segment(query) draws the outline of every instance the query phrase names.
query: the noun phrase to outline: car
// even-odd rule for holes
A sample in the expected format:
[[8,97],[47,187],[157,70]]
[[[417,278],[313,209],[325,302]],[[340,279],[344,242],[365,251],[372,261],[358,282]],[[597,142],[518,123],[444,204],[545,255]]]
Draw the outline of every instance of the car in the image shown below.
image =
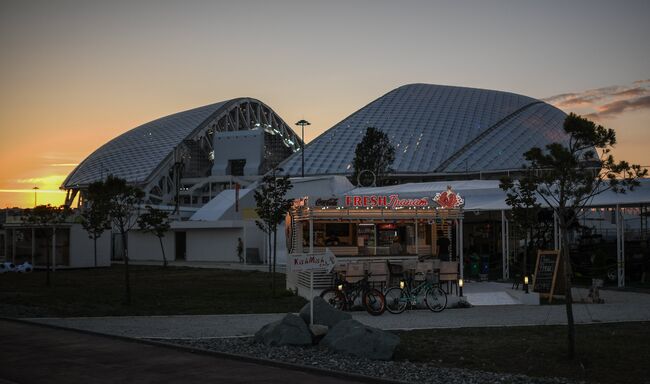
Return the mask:
[[0,274],[11,272],[15,272],[16,267],[13,263],[9,262],[2,262],[4,263],[0,263]]
[[29,262],[25,261],[24,263],[19,265],[15,267],[15,272],[22,273],[30,273],[33,271],[33,267]]
[[[603,279],[607,283],[616,283],[618,279],[616,243],[610,242],[603,242],[593,244],[582,244],[571,250],[571,256],[572,268],[576,277],[595,278]],[[633,281],[640,280],[644,271],[646,271],[650,262],[650,258],[647,246],[641,241],[626,241],[625,246],[625,273],[626,279]]]

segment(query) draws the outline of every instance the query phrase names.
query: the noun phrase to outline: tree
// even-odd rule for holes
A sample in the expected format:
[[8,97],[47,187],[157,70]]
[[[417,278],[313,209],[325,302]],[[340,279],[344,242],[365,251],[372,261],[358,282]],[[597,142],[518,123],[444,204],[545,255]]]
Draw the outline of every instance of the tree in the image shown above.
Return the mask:
[[509,177],[502,178],[499,186],[506,192],[506,203],[512,208],[511,213],[515,228],[524,238],[524,253],[521,265],[522,277],[528,275],[528,260],[532,250],[534,230],[538,223],[541,209],[541,205],[537,200],[536,192],[537,188],[534,177],[529,171],[515,182]]
[[270,173],[267,173],[263,178],[259,188],[255,191],[254,196],[256,203],[256,212],[261,220],[256,220],[257,226],[266,234],[271,247],[271,238],[273,238],[272,251],[272,261],[270,265],[272,292],[275,297],[275,278],[276,266],[277,244],[277,226],[284,220],[286,215],[293,203],[293,199],[285,199],[286,193],[293,187],[288,176],[277,177],[277,172],[281,172],[282,169],[273,168]]
[[35,227],[37,236],[46,239],[45,253],[46,265],[46,286],[51,287],[50,269],[51,269],[50,251],[51,244],[50,240],[54,238],[55,231],[57,225],[65,221],[65,219],[69,213],[68,209],[64,206],[58,207],[54,207],[49,204],[45,205],[40,205],[26,211],[26,214],[24,220],[31,226]]
[[163,258],[163,268],[168,265],[163,244],[162,239],[171,227],[169,217],[169,213],[165,211],[149,206],[146,206],[147,211],[139,216],[138,221],[139,228],[147,232],[153,233],[159,240]]
[[545,149],[535,147],[524,153],[525,158],[530,163],[523,168],[531,172],[532,181],[536,186],[538,194],[554,212],[557,217],[561,240],[560,251],[565,273],[564,277],[566,290],[565,296],[568,330],[568,356],[571,360],[575,354],[575,331],[572,307],[571,280],[571,268],[569,248],[569,228],[576,220],[578,213],[597,195],[609,190],[618,193],[623,193],[639,185],[638,178],[646,176],[648,171],[637,165],[631,165],[625,161],[615,162],[610,149],[617,143],[614,130],[606,128],[572,113],[564,121],[564,130],[569,136],[568,144],[554,143],[548,144]]
[[107,230],[111,230],[111,222],[109,214],[109,206],[110,200],[103,182],[99,181],[90,184],[85,197],[86,203],[81,215],[81,222],[82,226],[94,243],[94,264],[97,268],[97,239]]
[[361,141],[357,144],[353,161],[353,167],[352,182],[356,185],[360,174],[364,171],[369,171],[373,172],[376,178],[377,185],[381,185],[383,177],[389,170],[395,158],[395,149],[391,144],[387,134],[374,127],[368,127],[364,136]]
[[119,231],[122,241],[122,247],[125,269],[125,304],[131,305],[131,293],[129,267],[128,244],[127,233],[136,225],[138,214],[139,206],[144,195],[143,191],[136,187],[128,185],[125,180],[120,178],[109,175],[103,186],[108,197],[108,210],[113,226]]

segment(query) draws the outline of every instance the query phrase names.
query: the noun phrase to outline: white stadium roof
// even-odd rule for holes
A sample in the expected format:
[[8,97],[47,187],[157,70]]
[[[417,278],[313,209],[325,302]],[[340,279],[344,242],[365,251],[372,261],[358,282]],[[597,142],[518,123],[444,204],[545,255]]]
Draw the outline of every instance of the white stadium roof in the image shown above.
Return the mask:
[[[468,171],[514,169],[520,168],[524,161],[522,153],[534,146],[542,147],[550,142],[565,142],[568,138],[562,129],[565,113],[546,103],[529,97],[506,92],[459,87],[424,84],[412,84],[397,88],[357,111],[309,143],[305,149],[305,175],[351,174],[355,149],[369,126],[376,127],[387,134],[396,151],[392,167],[395,174],[451,173]],[[301,171],[301,156],[297,152],[280,166],[290,175],[299,175]]]

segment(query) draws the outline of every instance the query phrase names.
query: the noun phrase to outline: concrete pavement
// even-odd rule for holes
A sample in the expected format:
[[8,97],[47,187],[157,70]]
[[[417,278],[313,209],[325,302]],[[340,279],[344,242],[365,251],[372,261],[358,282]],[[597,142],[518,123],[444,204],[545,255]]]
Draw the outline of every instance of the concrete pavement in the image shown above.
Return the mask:
[[[30,321],[108,334],[140,338],[206,338],[250,336],[267,323],[280,319],[285,314],[256,314],[252,315],[155,316],[83,318],[49,318],[29,319]],[[464,309],[448,309],[440,313],[433,313],[427,310],[411,310],[399,315],[394,315],[387,312],[380,316],[372,316],[364,312],[352,312],[352,316],[362,323],[386,330],[393,330],[501,326],[553,325],[566,324],[565,305],[526,306],[518,305],[503,305],[501,306],[480,306]],[[601,297],[605,300],[605,304],[574,304],[575,323],[582,324],[609,322],[650,321],[650,294],[614,291],[601,291]],[[574,289],[574,297],[578,300],[586,298],[587,292],[583,289]]]

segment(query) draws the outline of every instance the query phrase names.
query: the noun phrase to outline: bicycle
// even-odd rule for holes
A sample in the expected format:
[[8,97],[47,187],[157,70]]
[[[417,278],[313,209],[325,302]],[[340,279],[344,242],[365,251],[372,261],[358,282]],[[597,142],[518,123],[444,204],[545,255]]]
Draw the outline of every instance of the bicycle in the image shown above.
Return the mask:
[[413,278],[411,277],[404,281],[400,281],[400,286],[388,288],[385,294],[385,304],[386,308],[390,313],[397,314],[404,312],[407,306],[416,307],[422,296],[427,307],[434,312],[441,312],[446,308],[447,300],[447,294],[435,283],[426,279],[416,286],[414,286]]
[[381,315],[385,310],[385,299],[382,292],[370,286],[368,279],[370,275],[366,274],[364,278],[354,283],[348,282],[336,275],[335,278],[335,287],[326,289],[320,295],[326,302],[335,308],[341,310],[351,310],[358,299],[361,298],[361,303],[368,313],[375,316]]

